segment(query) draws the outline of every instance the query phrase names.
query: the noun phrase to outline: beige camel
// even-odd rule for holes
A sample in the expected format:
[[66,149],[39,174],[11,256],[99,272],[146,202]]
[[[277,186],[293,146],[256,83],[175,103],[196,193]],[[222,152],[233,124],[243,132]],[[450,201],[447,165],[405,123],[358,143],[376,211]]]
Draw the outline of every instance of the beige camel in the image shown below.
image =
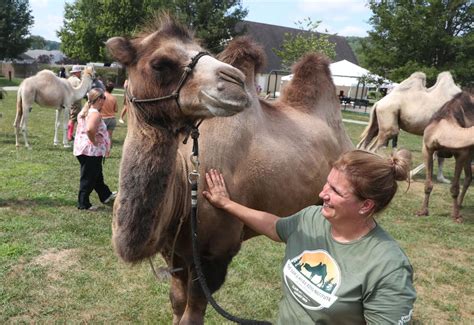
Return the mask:
[[[425,130],[423,138],[423,155],[427,171],[425,185],[425,197],[421,209],[416,215],[428,215],[429,198],[433,187],[432,179],[433,163],[433,154],[435,151],[448,152],[454,155],[456,163],[453,181],[451,187],[451,193],[453,200],[453,204],[452,217],[455,222],[462,222],[462,218],[460,214],[460,208],[467,190],[472,180],[472,173],[471,164],[474,157],[474,97],[466,92],[462,92],[449,101],[435,114]],[[460,177],[463,169],[465,176],[462,190],[460,194]]]
[[[162,24],[133,39],[113,38],[107,42],[108,49],[117,60],[128,68],[131,103],[128,130],[124,146],[120,172],[119,193],[114,206],[113,229],[113,244],[118,255],[124,260],[134,263],[160,252],[173,270],[170,294],[174,324],[203,324],[207,301],[197,281],[192,255],[190,225],[190,186],[187,180],[190,167],[186,158],[191,150],[191,143],[181,144],[186,126],[198,119],[214,116],[226,116],[243,111],[230,117],[217,117],[204,121],[200,127],[200,175],[210,168],[219,168],[226,176],[230,193],[235,200],[251,207],[286,216],[319,201],[318,194],[324,185],[332,164],[341,153],[354,147],[344,129],[338,102],[328,66],[329,60],[314,54],[307,56],[295,66],[293,79],[278,100],[270,102],[259,100],[254,83],[256,71],[264,64],[264,53],[262,48],[246,38],[235,39],[218,58],[237,67],[240,71],[209,56],[201,57],[182,87],[177,87],[185,66],[202,50],[187,31],[168,18],[163,18]],[[205,278],[211,291],[216,291],[223,284],[229,263],[240,249],[242,241],[255,235],[241,223],[209,205],[203,197],[199,194],[198,202],[198,239]],[[179,88],[179,95],[158,101],[137,104],[135,99],[150,99],[171,94]],[[204,180],[200,180],[198,193],[202,192]],[[239,312],[238,308],[231,308],[233,312]]]
[[26,79],[20,84],[17,95],[17,110],[14,124],[16,139],[16,146],[20,147],[19,140],[20,129],[23,133],[24,141],[26,147],[30,147],[28,140],[28,135],[27,128],[29,115],[34,101],[41,106],[56,108],[55,128],[54,139],[54,145],[58,145],[58,129],[62,125],[63,133],[63,144],[65,148],[70,146],[67,139],[67,124],[69,117],[70,108],[73,102],[83,98],[91,86],[94,76],[94,72],[93,67],[86,67],[83,72],[81,84],[75,88],[65,79],[57,77],[51,70],[42,70],[35,75]]
[[[361,140],[357,146],[359,148],[365,148],[371,150],[376,150],[385,144],[390,138],[399,133],[399,129],[403,129],[407,132],[417,135],[423,135],[424,130],[434,113],[438,111],[443,105],[461,91],[461,90],[454,82],[450,73],[446,71],[439,74],[435,85],[428,89],[425,87],[426,81],[426,75],[421,72],[416,72],[393,89],[390,93],[375,104],[371,112],[369,123],[361,135]],[[444,177],[442,173],[442,159],[439,158],[438,180],[442,182],[448,182]]]

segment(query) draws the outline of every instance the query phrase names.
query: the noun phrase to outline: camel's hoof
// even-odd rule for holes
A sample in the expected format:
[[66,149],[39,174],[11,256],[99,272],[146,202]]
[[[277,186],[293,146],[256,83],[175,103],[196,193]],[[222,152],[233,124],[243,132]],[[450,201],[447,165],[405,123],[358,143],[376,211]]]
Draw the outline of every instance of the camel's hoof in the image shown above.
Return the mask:
[[416,214],[418,216],[428,216],[429,214],[430,213],[426,210],[419,210],[421,211],[417,211]]
[[443,177],[438,177],[437,180],[439,183],[450,184],[451,184],[451,181]]
[[460,214],[459,216],[453,217],[453,221],[456,223],[460,224],[464,222],[462,221],[464,221],[462,216]]

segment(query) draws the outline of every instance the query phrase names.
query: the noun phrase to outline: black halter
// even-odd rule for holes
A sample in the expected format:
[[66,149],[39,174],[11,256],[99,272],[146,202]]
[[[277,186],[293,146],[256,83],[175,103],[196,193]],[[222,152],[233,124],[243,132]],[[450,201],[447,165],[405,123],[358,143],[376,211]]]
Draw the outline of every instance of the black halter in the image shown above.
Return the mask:
[[177,106],[181,109],[179,102],[179,93],[181,89],[185,83],[189,75],[192,71],[202,56],[211,55],[207,52],[202,51],[192,58],[190,63],[185,67],[182,75],[177,87],[175,91],[168,95],[160,97],[147,99],[139,99],[132,95],[130,91],[130,87],[127,87],[126,91],[126,95],[128,99],[131,103],[136,105],[143,110],[143,107],[139,104],[144,103],[151,103],[171,99],[175,99]]

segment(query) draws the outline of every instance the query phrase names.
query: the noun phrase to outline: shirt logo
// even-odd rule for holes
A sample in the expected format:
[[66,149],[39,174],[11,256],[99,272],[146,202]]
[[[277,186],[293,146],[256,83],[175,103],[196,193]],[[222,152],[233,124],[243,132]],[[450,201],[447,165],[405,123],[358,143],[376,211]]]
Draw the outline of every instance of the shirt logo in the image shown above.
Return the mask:
[[311,310],[319,310],[324,308],[328,308],[339,298],[335,295],[340,285],[341,279],[339,266],[333,258],[324,250],[316,250],[312,251],[305,251],[292,259],[287,261],[283,269],[283,275],[285,283],[295,299],[304,307]]

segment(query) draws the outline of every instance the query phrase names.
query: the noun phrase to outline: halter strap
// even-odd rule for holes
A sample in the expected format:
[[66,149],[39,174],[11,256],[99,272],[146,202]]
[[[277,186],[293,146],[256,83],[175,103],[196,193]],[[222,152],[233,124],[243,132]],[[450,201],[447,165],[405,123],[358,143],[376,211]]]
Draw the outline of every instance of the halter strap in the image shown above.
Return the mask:
[[149,103],[161,101],[163,100],[174,99],[176,100],[176,103],[179,109],[181,109],[179,102],[179,93],[181,89],[184,85],[189,75],[192,71],[202,56],[211,55],[207,52],[201,51],[192,58],[190,63],[185,67],[177,87],[175,91],[174,91],[169,95],[164,96],[155,98],[143,99],[139,99],[132,94],[130,90],[130,86],[131,82],[129,80],[129,86],[126,90],[126,95],[131,103],[135,104],[142,109],[141,103]]

